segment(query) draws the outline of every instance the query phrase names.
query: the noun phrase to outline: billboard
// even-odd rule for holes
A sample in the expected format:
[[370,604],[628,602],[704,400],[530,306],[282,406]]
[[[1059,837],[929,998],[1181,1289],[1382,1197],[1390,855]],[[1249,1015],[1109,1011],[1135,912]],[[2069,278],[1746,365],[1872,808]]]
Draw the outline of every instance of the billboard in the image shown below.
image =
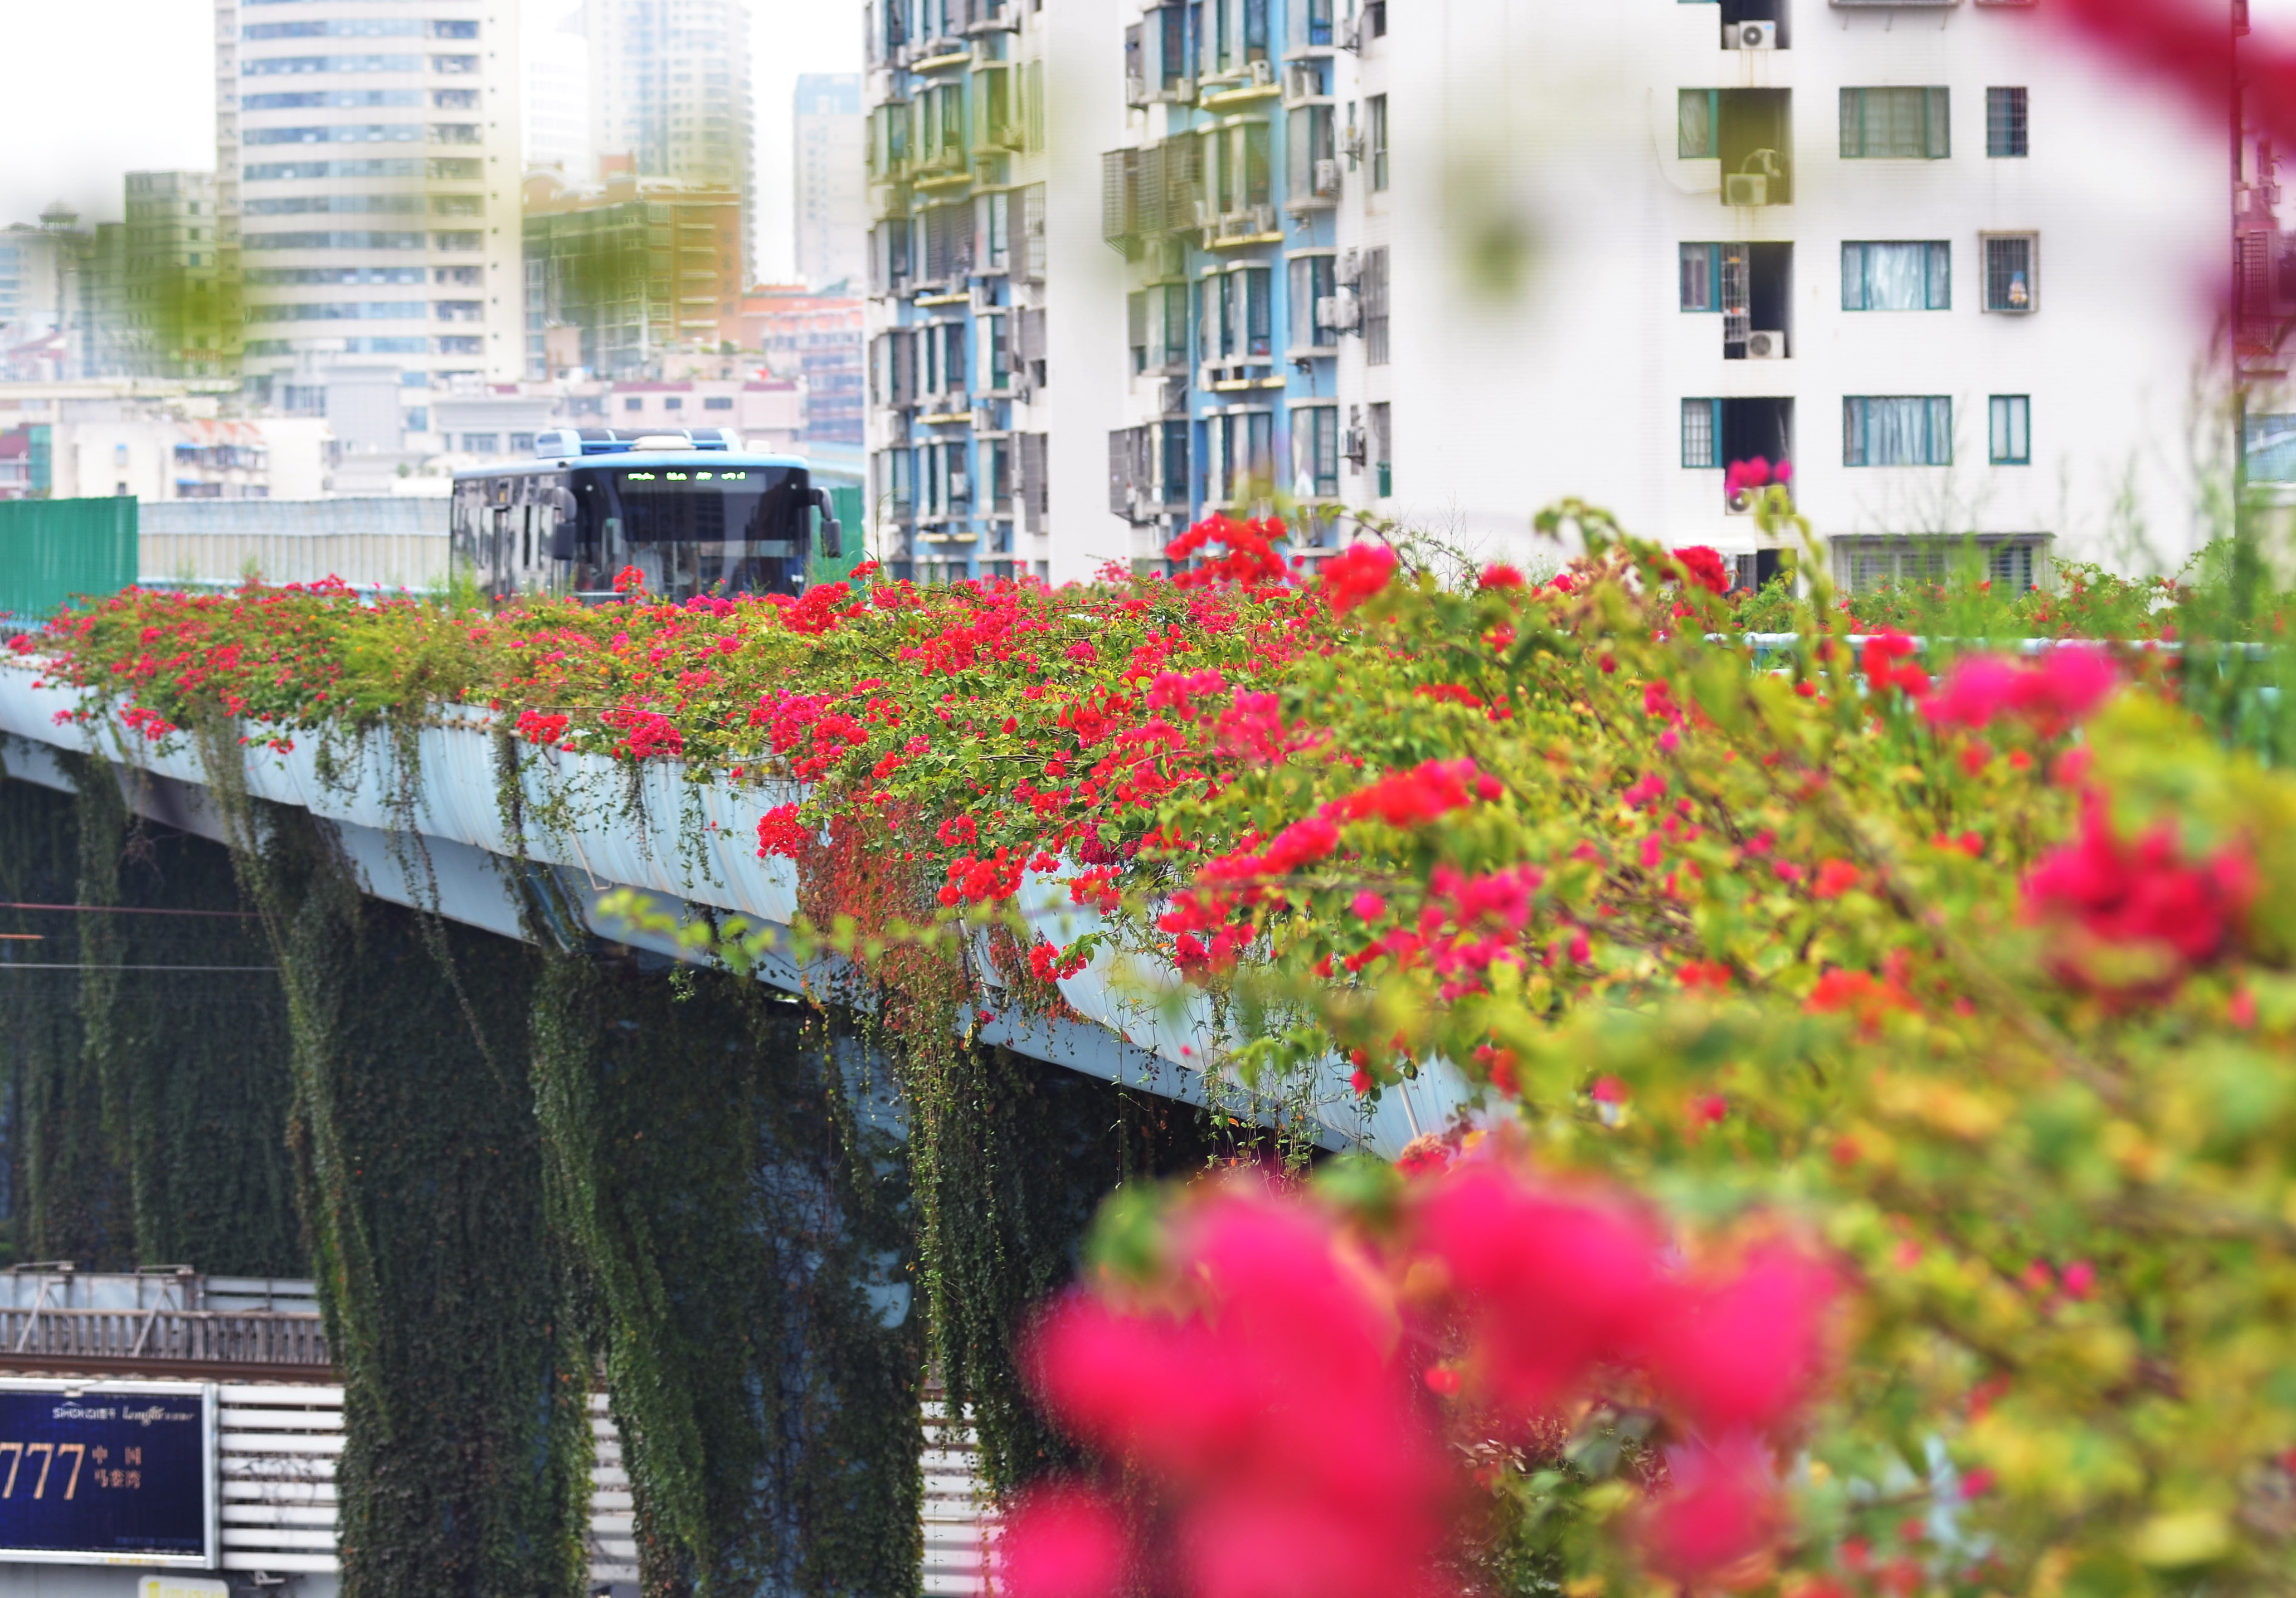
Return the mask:
[[38,1381],[0,1379],[0,1561],[99,1563],[213,1569],[217,1549],[216,1407],[212,1386],[181,1382]]

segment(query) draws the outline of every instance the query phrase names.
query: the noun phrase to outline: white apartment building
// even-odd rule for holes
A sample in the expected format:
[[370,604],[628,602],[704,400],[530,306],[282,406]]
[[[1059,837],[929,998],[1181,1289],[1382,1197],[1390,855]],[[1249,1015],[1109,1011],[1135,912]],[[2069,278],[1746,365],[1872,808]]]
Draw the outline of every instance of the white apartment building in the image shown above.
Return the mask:
[[1106,437],[1119,423],[1124,385],[1123,262],[1101,240],[1098,154],[1124,131],[1123,31],[1112,0],[870,0],[864,89],[870,202],[868,291],[868,550],[898,573],[929,579],[1031,574],[1058,581],[1086,577],[1101,561],[1128,558],[1128,541],[1105,519]]
[[[518,6],[514,0],[217,0],[217,206],[228,271],[235,264],[245,304],[244,372],[291,414],[332,414],[332,389],[357,390],[337,430],[348,450],[399,449],[402,433],[423,431],[430,390],[472,381],[512,380],[521,369],[521,304]],[[385,380],[399,388],[398,427],[378,417],[371,391]]]
[[[2203,479],[2223,470],[2218,316],[2231,250],[2226,129],[2109,70],[2033,4],[2010,0],[1617,0],[1594,12],[1543,0],[1428,0],[1391,14],[1384,0],[1119,0],[1103,20],[1087,4],[1059,27],[1103,37],[1122,70],[1080,59],[1053,93],[1065,127],[1106,142],[1047,160],[1046,217],[1099,221],[1102,250],[1054,258],[1032,299],[1069,316],[1076,369],[1109,391],[1062,391],[1050,455],[1083,427],[1107,426],[1091,508],[1049,517],[1046,559],[1055,576],[1082,575],[1111,553],[1151,561],[1186,520],[1278,488],[1325,512],[1312,545],[1335,548],[1358,513],[1535,561],[1531,515],[1569,496],[1610,508],[1634,531],[1729,551],[1749,581],[1778,566],[1722,486],[1733,460],[1792,461],[1797,501],[1851,582],[1931,574],[1972,534],[2005,581],[2039,580],[2052,558],[2127,560],[2140,536],[2172,563],[2205,535]],[[926,480],[957,406],[920,403],[883,355],[869,424],[883,480]],[[912,117],[921,142],[944,126],[924,104],[939,62],[978,74],[994,59],[964,39],[910,44],[907,73],[872,70],[873,114]],[[956,320],[952,296],[983,291],[979,270],[902,294],[881,271],[874,329]],[[905,190],[879,172],[878,216],[923,204],[934,151],[918,143]]]
[[749,0],[585,0],[583,30],[590,45],[594,147],[599,157],[630,155],[636,176],[732,189],[742,196],[742,234],[746,258],[755,258],[755,199]]

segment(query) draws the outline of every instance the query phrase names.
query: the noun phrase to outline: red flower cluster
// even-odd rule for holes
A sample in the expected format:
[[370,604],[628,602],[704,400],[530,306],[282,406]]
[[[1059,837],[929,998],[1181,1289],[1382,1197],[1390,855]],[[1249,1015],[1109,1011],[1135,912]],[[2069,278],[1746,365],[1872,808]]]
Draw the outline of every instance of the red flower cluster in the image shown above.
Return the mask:
[[2132,844],[2116,835],[2104,797],[2093,791],[2085,796],[2081,833],[2078,840],[2043,859],[2022,884],[2028,914],[2058,931],[2051,962],[2062,979],[2099,992],[2131,996],[2172,988],[2186,971],[2214,959],[2234,941],[2257,887],[2254,869],[2244,851],[2232,847],[2197,865],[2186,861],[2174,824],[2164,820]]
[[2096,649],[2062,646],[2048,651],[2036,664],[2021,666],[1995,654],[1972,655],[1956,663],[1923,708],[1923,714],[1935,725],[1981,730],[2005,713],[2026,717],[2046,735],[2059,734],[2091,714],[2119,684],[2120,676],[2111,662]]
[[1222,512],[1216,512],[1167,545],[1164,555],[1176,563],[1190,561],[1217,545],[1227,552],[1179,571],[1172,581],[1183,588],[1196,588],[1233,582],[1250,587],[1283,584],[1286,568],[1273,545],[1286,536],[1287,529],[1278,518],[1237,521]]
[[943,906],[952,907],[961,904],[991,902],[1009,898],[1017,891],[1025,874],[1026,856],[1000,846],[990,857],[983,858],[968,854],[949,864],[946,883],[937,892],[937,901]]
[[1683,569],[1686,580],[1692,585],[1718,594],[1726,593],[1731,586],[1732,574],[1722,555],[1710,546],[1693,545],[1673,549],[1673,557]]
[[570,724],[570,717],[529,710],[521,713],[515,723],[515,731],[529,741],[546,747],[554,744],[562,738]]
[[1864,642],[1860,664],[1869,693],[1877,698],[1887,694],[1893,688],[1902,692],[1909,699],[1919,699],[1931,689],[1929,675],[1910,660],[1918,651],[1914,640],[1900,634],[1887,632],[1868,635]]
[[663,713],[626,705],[607,711],[599,717],[603,725],[626,734],[626,742],[614,752],[640,759],[658,756],[676,757],[683,753],[684,735],[677,725]]
[[612,586],[615,593],[627,596],[642,596],[645,591],[644,578],[640,570],[636,565],[626,565],[613,578]]
[[758,827],[759,858],[778,856],[794,859],[809,837],[808,832],[798,819],[800,807],[792,802],[770,808],[761,818]]
[[1644,1507],[1642,1535],[1652,1564],[1687,1584],[1763,1550],[1784,1524],[1767,1437],[1792,1423],[1825,1373],[1825,1328],[1841,1282],[1832,1266],[1776,1238],[1753,1244],[1729,1263],[1683,1271],[1652,1218],[1610,1192],[1561,1187],[1500,1159],[1416,1161],[1395,1230],[1366,1240],[1319,1204],[1231,1184],[1188,1201],[1170,1228],[1162,1271],[1141,1306],[1076,1299],[1052,1313],[1032,1340],[1032,1373],[1054,1418],[1146,1487],[1129,1518],[1115,1499],[1069,1484],[1023,1503],[999,1550],[1010,1598],[1097,1598],[1128,1583],[1210,1598],[1395,1598],[1450,1590],[1439,1573],[1453,1512],[1470,1489],[1447,1439],[1523,1438],[1571,1402],[1622,1378],[1676,1428],[1669,1484]]
[[1089,954],[1080,949],[1064,954],[1060,948],[1047,941],[1039,941],[1028,950],[1028,962],[1031,971],[1040,979],[1053,981],[1071,977],[1084,970],[1089,963]]
[[1757,457],[1730,463],[1726,471],[1725,488],[1726,498],[1734,500],[1742,494],[1750,494],[1774,484],[1783,487],[1791,482],[1792,463],[1782,458],[1774,465],[1764,457]]
[[1382,544],[1361,543],[1353,545],[1325,561],[1320,571],[1319,590],[1334,614],[1343,614],[1365,602],[1386,587],[1398,563],[1395,551]]

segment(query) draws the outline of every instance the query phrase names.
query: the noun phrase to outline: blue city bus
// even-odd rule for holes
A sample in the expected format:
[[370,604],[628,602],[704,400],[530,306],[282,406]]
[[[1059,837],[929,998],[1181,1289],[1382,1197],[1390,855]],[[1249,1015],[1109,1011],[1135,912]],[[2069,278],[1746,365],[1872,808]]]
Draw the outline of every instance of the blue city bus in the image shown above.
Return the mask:
[[726,430],[648,430],[563,427],[537,434],[534,459],[457,471],[453,481],[450,551],[455,568],[498,602],[523,593],[549,593],[593,602],[613,599],[616,574],[634,566],[652,594],[680,602],[698,594],[802,594],[824,561],[842,562],[842,533],[829,483],[801,457],[743,451]]

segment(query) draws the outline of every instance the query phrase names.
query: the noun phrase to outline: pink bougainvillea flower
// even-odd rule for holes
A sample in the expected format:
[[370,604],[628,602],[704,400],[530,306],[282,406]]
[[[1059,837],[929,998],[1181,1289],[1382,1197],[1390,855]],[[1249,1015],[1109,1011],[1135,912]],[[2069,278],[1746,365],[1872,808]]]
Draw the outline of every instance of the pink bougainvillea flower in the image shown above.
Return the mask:
[[1997,655],[1974,654],[1958,662],[1923,705],[1923,715],[1935,725],[1981,730],[2006,713],[2021,716],[2047,735],[2058,734],[2087,717],[2119,684],[2120,676],[2109,659],[2096,649],[2061,646],[2051,650],[2035,664],[2021,666]]
[[1868,635],[1864,642],[1859,666],[1870,693],[1880,698],[1893,689],[1902,691],[1908,699],[1919,699],[1930,691],[1931,684],[1928,674],[1910,660],[1917,647],[1913,638],[1891,631]]
[[1646,1562],[1655,1570],[1688,1588],[1701,1587],[1734,1567],[1751,1563],[1765,1553],[1784,1520],[1770,1459],[1759,1442],[1739,1436],[1718,1445],[1687,1444],[1667,1450],[1668,1486],[1644,1512],[1637,1528]]
[[1520,588],[1525,586],[1525,575],[1517,568],[1506,562],[1492,562],[1482,570],[1478,580],[1478,587],[1486,590],[1497,590]]
[[2133,843],[2115,832],[2105,797],[2093,791],[2085,795],[2079,840],[2045,857],[2024,879],[2023,896],[2028,916],[2058,933],[2050,963],[2062,979],[2095,990],[2135,993],[2172,987],[2186,970],[2213,960],[2236,939],[2258,881],[2245,850],[2232,845],[2197,865],[2185,858],[2175,824],[2162,820]]
[[1080,1487],[1059,1484],[1036,1487],[1025,1492],[1008,1512],[996,1544],[996,1588],[1008,1598],[1118,1598],[1128,1590],[1135,1557],[1129,1534],[1117,1509],[1099,1494]]
[[1843,1287],[1835,1267],[1799,1248],[1782,1242],[1761,1245],[1724,1274],[1702,1274],[1676,1285],[1674,1311],[1654,1320],[1644,1358],[1652,1381],[1704,1436],[1713,1439],[1734,1431],[1763,1432],[1784,1422],[1800,1409],[1826,1372],[1828,1316]]

